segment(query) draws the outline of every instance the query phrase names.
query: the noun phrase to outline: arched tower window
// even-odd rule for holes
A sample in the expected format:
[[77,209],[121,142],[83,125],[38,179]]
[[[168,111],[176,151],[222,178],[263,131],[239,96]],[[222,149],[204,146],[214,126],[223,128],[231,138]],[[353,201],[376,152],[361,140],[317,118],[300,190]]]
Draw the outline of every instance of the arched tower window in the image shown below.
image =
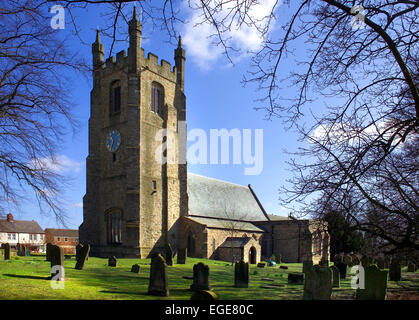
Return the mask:
[[151,93],[151,111],[160,115],[162,114],[162,110],[164,101],[164,89],[162,85],[156,82],[152,82]]
[[122,243],[122,237],[121,239],[122,231],[122,211],[119,209],[110,209],[106,214],[107,229],[108,241],[109,244],[118,244]]
[[116,80],[112,82],[110,90],[110,113],[112,114],[120,112],[121,108],[121,88],[120,81]]

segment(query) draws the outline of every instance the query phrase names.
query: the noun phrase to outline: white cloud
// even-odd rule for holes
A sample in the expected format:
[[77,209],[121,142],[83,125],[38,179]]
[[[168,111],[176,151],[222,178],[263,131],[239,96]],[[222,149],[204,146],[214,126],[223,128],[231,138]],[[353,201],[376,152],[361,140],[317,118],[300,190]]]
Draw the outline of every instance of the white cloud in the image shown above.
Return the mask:
[[79,203],[74,203],[73,206],[76,207],[83,208],[83,202],[77,202]]
[[84,162],[78,162],[71,159],[64,155],[58,155],[54,157],[48,157],[36,159],[32,159],[29,165],[30,167],[34,168],[54,171],[58,173],[73,172],[80,172],[81,168],[84,164]]
[[[203,19],[202,15],[202,11],[188,9],[191,13],[184,27],[182,34],[182,41],[186,48],[188,56],[191,56],[195,63],[202,69],[209,69],[212,64],[223,54],[223,48],[221,44],[217,45],[218,38],[210,36],[216,34],[216,30],[214,26],[209,23],[201,23]],[[259,49],[263,41],[260,32],[254,27],[246,25],[246,23],[242,23],[240,28],[233,26],[237,24],[237,17],[232,25],[232,30],[223,35],[236,48],[241,48],[240,52],[234,55],[234,59],[238,60],[247,54],[247,50],[255,50]],[[249,13],[255,23],[260,27],[266,26],[267,20],[266,18],[272,10],[276,3],[276,0],[261,0],[252,4]],[[238,3],[233,1],[229,2],[227,0],[221,11],[216,15],[215,19],[220,20],[229,15],[230,8]],[[205,3],[209,6],[214,6],[215,0]],[[184,8],[188,8],[187,1],[183,1]],[[272,20],[271,30],[274,24]],[[191,6],[194,6],[193,1]]]

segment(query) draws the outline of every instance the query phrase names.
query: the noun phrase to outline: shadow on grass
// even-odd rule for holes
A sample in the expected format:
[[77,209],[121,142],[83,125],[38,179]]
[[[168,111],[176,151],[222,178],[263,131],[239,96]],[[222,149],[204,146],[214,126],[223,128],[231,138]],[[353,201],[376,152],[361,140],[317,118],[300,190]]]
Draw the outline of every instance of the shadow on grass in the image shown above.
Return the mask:
[[51,279],[50,276],[43,277],[41,276],[34,276],[24,275],[8,274],[3,274],[4,276],[18,278],[30,279],[39,280],[49,280]]
[[139,295],[143,296],[147,295],[147,292],[142,292],[128,291],[124,291],[106,290],[102,290],[99,292],[103,293],[114,294],[133,295]]

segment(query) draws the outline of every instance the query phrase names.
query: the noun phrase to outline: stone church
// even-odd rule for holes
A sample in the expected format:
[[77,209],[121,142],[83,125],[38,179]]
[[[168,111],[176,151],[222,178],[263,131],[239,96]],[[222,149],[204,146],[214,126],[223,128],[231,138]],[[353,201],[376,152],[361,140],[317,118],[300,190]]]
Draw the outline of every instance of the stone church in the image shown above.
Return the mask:
[[[165,252],[166,245],[170,244],[173,250],[187,248],[188,256],[223,260],[228,261],[240,259],[255,263],[276,253],[283,256],[284,261],[294,262],[312,259],[316,262],[326,255],[328,251],[316,252],[312,235],[320,233],[307,227],[309,223],[298,222],[300,232],[304,231],[305,236],[296,241],[280,241],[280,235],[285,230],[293,230],[294,220],[290,220],[287,227],[281,229],[265,211],[251,186],[243,186],[186,172],[188,166],[180,161],[162,163],[155,160],[155,151],[162,142],[157,140],[159,130],[166,129],[174,133],[173,149],[167,149],[164,155],[176,160],[187,155],[179,154],[181,141],[186,141],[186,130],[180,130],[178,123],[186,120],[186,100],[184,91],[185,51],[180,40],[174,52],[174,66],[151,53],[145,56],[141,43],[141,24],[134,9],[133,17],[129,22],[129,52],[122,51],[104,61],[104,48],[98,31],[92,47],[93,61],[93,88],[91,92],[91,113],[89,121],[89,149],[86,161],[86,193],[83,200],[83,222],[79,228],[80,243],[90,243],[92,256],[105,257],[111,256],[147,258],[152,252]],[[327,243],[327,232],[320,232],[322,243]]]

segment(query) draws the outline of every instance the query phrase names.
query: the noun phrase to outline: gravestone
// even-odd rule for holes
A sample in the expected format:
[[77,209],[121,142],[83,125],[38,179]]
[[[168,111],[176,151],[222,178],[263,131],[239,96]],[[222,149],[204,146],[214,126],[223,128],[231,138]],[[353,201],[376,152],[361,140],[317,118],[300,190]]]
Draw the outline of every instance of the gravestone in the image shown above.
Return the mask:
[[20,256],[25,256],[27,255],[26,250],[26,249],[25,245],[18,243],[17,246],[17,255]]
[[8,243],[4,243],[3,245],[2,243],[2,247],[4,251],[4,260],[10,260],[10,244]]
[[51,261],[51,256],[50,258],[51,251],[51,247],[54,246],[50,243],[47,243],[46,246],[46,261]]
[[302,273],[289,273],[288,276],[288,284],[304,284],[304,274]]
[[303,300],[330,300],[332,292],[332,271],[328,267],[324,267],[316,265],[305,273],[304,289]]
[[346,279],[347,270],[347,266],[346,264],[342,262],[343,263],[334,263],[334,264],[339,270],[340,275],[340,279]]
[[389,280],[392,281],[400,281],[401,279],[401,267],[400,263],[397,259],[393,259],[390,265],[389,272]]
[[241,260],[242,261],[236,263],[235,266],[235,276],[234,280],[235,284],[234,285],[235,287],[244,288],[248,288],[249,282],[249,264]]
[[280,266],[280,269],[284,269],[287,270],[288,268],[288,266]]
[[334,265],[330,267],[329,267],[332,272],[332,287],[335,288],[339,288],[340,286],[340,272],[338,268]]
[[[56,245],[52,245],[50,248],[50,258],[51,268],[57,265],[60,266],[64,267],[64,253],[63,248],[60,247]],[[55,272],[51,272],[51,278],[58,273]]]
[[311,260],[306,260],[308,261],[303,261],[303,273],[304,273],[312,267],[313,267],[313,261]]
[[416,272],[416,266],[413,262],[409,262],[407,270],[407,272]]
[[187,253],[187,249],[185,248],[181,248],[183,249],[178,249],[177,254],[177,264],[185,264],[186,262]]
[[352,266],[356,265],[360,265],[361,263],[361,262],[358,256],[357,255],[353,255],[351,256],[352,258]]
[[140,270],[140,266],[138,264],[134,264],[133,266],[132,264],[131,272],[136,273],[138,274]]
[[209,285],[209,267],[201,262],[199,263],[194,265],[193,270],[193,277],[194,275],[193,283],[190,287],[191,292],[192,291],[201,290],[211,290],[211,289]]
[[160,296],[169,296],[168,282],[167,267],[165,260],[161,254],[155,253],[152,254],[150,270],[150,274],[148,292],[149,295]]
[[79,256],[82,248],[83,246],[82,244],[78,244],[75,249],[76,253],[76,261],[80,260],[79,259]]
[[83,245],[79,244],[78,247],[76,254],[76,264],[75,269],[80,270],[82,270],[84,266],[86,260],[88,256],[90,250],[90,246],[89,244]]
[[166,263],[168,266],[172,266],[173,264],[173,251],[170,244],[167,244],[165,250],[165,259]]
[[264,268],[265,267],[265,263],[261,262],[257,264],[257,267],[260,268]]
[[385,300],[386,296],[387,284],[387,279],[388,271],[384,270],[380,270],[376,265],[370,265],[364,269],[365,281],[365,289],[357,289],[356,292],[355,299],[360,300]]
[[112,256],[108,258],[108,266],[113,267],[117,267],[117,258],[114,256]]
[[213,291],[209,290],[198,290],[193,293],[190,299],[191,300],[217,300],[218,298],[216,294]]

